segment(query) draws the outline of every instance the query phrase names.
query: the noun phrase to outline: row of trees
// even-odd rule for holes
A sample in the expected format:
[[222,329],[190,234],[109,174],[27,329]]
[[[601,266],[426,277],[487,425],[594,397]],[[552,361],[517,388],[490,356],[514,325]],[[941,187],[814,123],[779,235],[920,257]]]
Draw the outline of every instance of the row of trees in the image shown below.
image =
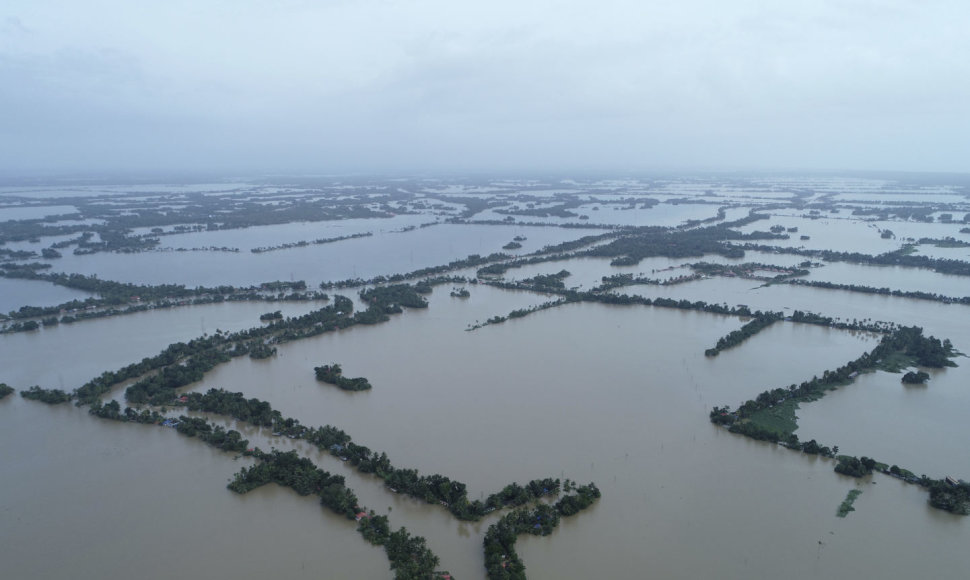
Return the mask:
[[285,243],[274,246],[267,246],[254,248],[250,249],[252,253],[262,253],[301,247],[306,247],[312,245],[319,245],[332,243],[345,240],[373,236],[371,232],[362,233],[326,238],[317,239],[310,241],[303,240],[291,243]]
[[185,401],[174,404],[186,406],[189,410],[223,414],[255,425],[273,428],[274,433],[305,440],[319,448],[345,460],[362,473],[374,475],[382,479],[390,489],[429,503],[441,504],[459,519],[474,521],[498,508],[520,506],[543,497],[558,495],[561,489],[559,480],[553,478],[535,479],[523,485],[511,483],[498,492],[491,494],[484,500],[469,501],[465,484],[439,474],[422,475],[415,469],[394,467],[385,452],[374,451],[365,446],[354,443],[350,435],[340,429],[330,425],[315,428],[301,425],[298,420],[284,417],[268,403],[255,398],[246,399],[242,393],[234,393],[219,389],[211,389],[205,393],[189,393]]
[[238,472],[227,486],[232,491],[242,494],[269,483],[273,483],[291,488],[300,495],[316,494],[320,496],[322,505],[350,519],[354,518],[358,509],[358,501],[356,495],[346,487],[344,477],[337,475],[333,475],[315,466],[309,459],[299,456],[296,451],[283,452],[275,449],[268,453],[255,449],[252,454],[259,462]]
[[23,398],[42,402],[50,405],[59,404],[71,401],[73,398],[73,394],[64,391],[60,389],[44,389],[36,385],[26,390],[21,390],[20,393]]
[[783,318],[783,314],[774,312],[763,313],[759,311],[754,314],[754,318],[739,329],[731,332],[718,340],[714,347],[705,350],[705,356],[712,357],[717,356],[721,351],[738,345],[749,338]]
[[295,451],[283,452],[273,449],[269,454],[257,449],[251,453],[259,462],[250,467],[242,469],[227,486],[230,490],[242,494],[269,483],[275,483],[292,489],[301,495],[318,495],[322,506],[337,514],[359,521],[358,532],[372,544],[383,546],[391,567],[397,580],[413,580],[432,578],[440,560],[428,547],[424,537],[411,535],[405,527],[392,532],[386,516],[378,516],[372,511],[367,514],[360,513],[357,496],[346,484],[342,476],[330,474],[316,466],[310,460],[299,456]]
[[873,255],[856,252],[843,252],[831,250],[810,250],[797,248],[749,244],[742,246],[747,250],[790,254],[804,256],[832,262],[845,262],[872,265],[890,265],[929,269],[939,273],[966,276],[970,276],[970,263],[962,260],[933,258],[928,256],[911,254],[905,247],[895,251],[877,255]]
[[862,477],[871,474],[875,468],[877,463],[874,459],[864,456],[857,458],[853,456],[841,455],[837,459],[837,463],[834,469],[836,472],[854,477]]
[[483,542],[484,546],[486,575],[489,580],[525,580],[525,566],[515,550],[515,544],[519,535],[526,534],[547,536],[559,525],[561,517],[572,516],[589,507],[599,499],[601,495],[594,483],[577,487],[574,494],[565,495],[554,504],[539,504],[530,509],[526,508],[517,509],[504,516],[487,530]]
[[932,301],[970,305],[970,296],[952,297],[931,292],[919,291],[909,291],[893,290],[886,287],[878,288],[864,285],[844,284],[813,280],[791,280],[787,283],[794,285],[807,286],[816,288],[842,290],[861,293],[882,295]]
[[821,377],[816,376],[798,385],[793,384],[786,388],[777,388],[764,391],[755,398],[744,403],[733,413],[724,413],[725,409],[716,409],[710,416],[715,423],[731,425],[742,423],[756,413],[791,400],[798,402],[805,402],[818,399],[827,391],[849,383],[859,373],[874,370],[882,360],[895,355],[909,356],[920,365],[935,367],[949,366],[953,364],[948,357],[955,356],[949,341],[940,341],[934,337],[924,337],[921,327],[912,327],[900,327],[883,337],[874,349],[832,371],[826,370]]
[[788,235],[757,231],[749,234],[744,234],[734,229],[761,219],[768,219],[767,215],[752,213],[748,217],[732,222],[686,230],[674,230],[657,226],[638,228],[634,232],[622,235],[610,243],[597,246],[583,253],[588,256],[611,257],[613,265],[637,265],[643,258],[654,257],[687,258],[713,254],[731,258],[743,258],[744,250],[737,245],[725,242],[734,241],[772,239],[787,239]]
[[818,444],[814,439],[806,443],[799,442],[796,435],[767,428],[752,420],[753,416],[791,401],[800,402],[816,400],[830,390],[851,382],[859,373],[874,370],[889,357],[906,357],[916,364],[933,367],[954,366],[949,359],[956,355],[948,339],[943,341],[931,336],[924,336],[921,327],[897,327],[884,336],[873,350],[833,371],[826,370],[821,377],[816,376],[798,385],[767,390],[732,411],[727,407],[714,407],[709,416],[713,423],[728,427],[731,432],[762,440],[772,441],[803,452],[837,458],[836,472],[856,477],[867,475],[877,468],[888,474],[922,486],[930,492],[930,503],[935,507],[960,514],[970,514],[970,484],[916,477],[895,465],[888,468],[870,458],[838,455],[838,447],[830,448]]
[[129,314],[190,304],[197,305],[237,301],[261,301],[265,302],[294,301],[321,301],[330,299],[327,294],[319,291],[307,291],[305,282],[271,282],[259,286],[241,287],[228,286],[187,288],[182,285],[167,284],[159,285],[139,285],[105,280],[79,274],[45,273],[30,268],[0,269],[0,276],[45,281],[58,285],[98,294],[99,298],[90,297],[83,300],[76,299],[53,306],[42,307],[26,305],[8,313],[7,318],[25,321],[8,326],[3,332],[15,332],[35,330],[39,327],[36,321],[26,319],[42,318],[44,326]]
[[185,343],[174,343],[154,357],[149,357],[113,372],[109,371],[83,385],[75,391],[80,404],[92,404],[113,386],[153,371],[158,372],[135,383],[126,390],[126,398],[133,403],[165,404],[175,397],[175,390],[198,380],[211,368],[234,357],[249,354],[253,348],[267,342],[282,343],[352,326],[356,322],[351,315],[354,303],[344,296],[336,296],[333,304],[300,316],[276,321],[266,325],[232,333],[217,332]]
[[[520,318],[537,311],[579,301],[618,305],[638,305],[699,311],[734,316],[783,317],[782,313],[752,311],[746,306],[729,307],[725,304],[718,304],[682,299],[662,298],[650,298],[637,295],[620,294],[611,292],[615,287],[641,282],[630,275],[604,277],[604,284],[588,291],[564,290],[554,292],[563,298],[525,309],[516,310],[505,316],[497,315],[482,323],[470,326],[469,331],[491,324],[502,323],[511,318]],[[784,319],[791,321],[818,325],[845,330],[858,330],[882,333],[890,332],[896,325],[887,322],[844,321],[809,312],[796,311]],[[512,283],[485,279],[482,283],[501,288],[533,290],[532,286],[525,281]]]

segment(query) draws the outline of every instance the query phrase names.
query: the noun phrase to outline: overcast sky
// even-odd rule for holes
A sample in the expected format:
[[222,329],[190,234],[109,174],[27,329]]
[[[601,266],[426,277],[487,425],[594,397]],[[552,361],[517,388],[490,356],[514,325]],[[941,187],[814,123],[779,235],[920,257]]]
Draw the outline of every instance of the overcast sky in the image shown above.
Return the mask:
[[204,170],[240,173],[299,172],[633,171],[663,169],[883,169],[970,172],[970,3],[965,0],[601,0],[593,1],[330,0],[6,0],[0,4],[0,172]]

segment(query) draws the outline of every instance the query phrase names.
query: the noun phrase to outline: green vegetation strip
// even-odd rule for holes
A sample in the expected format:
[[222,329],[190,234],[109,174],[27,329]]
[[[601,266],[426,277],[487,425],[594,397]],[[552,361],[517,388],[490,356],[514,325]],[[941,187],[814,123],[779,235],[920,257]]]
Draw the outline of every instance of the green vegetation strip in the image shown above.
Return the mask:
[[781,313],[764,313],[756,314],[755,318],[738,329],[719,339],[713,348],[710,348],[705,351],[705,355],[711,357],[716,356],[723,350],[739,345],[746,340],[783,318]]
[[69,402],[74,398],[74,395],[59,389],[43,389],[35,385],[26,390],[21,390],[20,393],[23,398],[42,402],[50,405],[54,405]]
[[0,277],[45,281],[74,289],[98,294],[100,298],[89,297],[83,300],[75,300],[48,307],[24,306],[1,317],[15,320],[0,331],[4,333],[31,331],[44,326],[51,326],[180,306],[245,301],[272,302],[301,302],[330,300],[326,293],[307,289],[304,281],[284,282],[276,281],[248,287],[225,286],[188,288],[176,284],[140,285],[111,281],[78,274],[40,273],[29,267],[12,268],[3,263],[0,267]]
[[798,427],[797,422],[796,410],[799,405],[798,401],[791,399],[787,399],[780,403],[757,411],[748,416],[748,420],[759,429],[774,432],[781,438],[789,438]]
[[[484,541],[486,575],[489,580],[525,579],[525,566],[515,550],[514,546],[519,535],[526,534],[547,536],[559,525],[561,517],[568,517],[576,514],[594,504],[601,496],[599,489],[593,483],[575,488],[575,494],[564,496],[552,505],[538,504],[532,509],[518,509],[504,516],[487,530]],[[568,479],[566,485],[567,491],[572,488]]]
[[851,284],[839,284],[830,282],[813,280],[787,280],[786,282],[792,285],[803,286],[822,289],[839,290],[860,293],[873,294],[914,299],[940,302],[948,304],[959,304],[970,305],[970,296],[957,297],[941,295],[936,293],[921,291],[904,291],[891,289],[887,287],[875,287]]
[[869,265],[886,265],[930,269],[939,273],[963,276],[970,276],[970,262],[953,259],[937,259],[922,255],[914,255],[915,246],[910,245],[904,246],[898,250],[878,255],[871,255],[854,252],[844,252],[828,250],[807,250],[798,248],[753,244],[749,243],[739,247],[739,249],[804,256],[832,262],[844,262]]
[[[318,494],[322,504],[333,512],[360,520],[359,532],[372,543],[384,545],[397,578],[425,578],[438,564],[438,559],[427,549],[423,538],[409,536],[403,527],[396,537],[389,530],[386,517],[364,512],[359,506],[356,495],[344,485],[344,479],[318,469],[308,460],[299,458],[295,451],[265,453],[258,449],[247,449],[248,441],[243,439],[238,431],[225,429],[202,418],[182,416],[174,420],[147,409],[139,412],[127,406],[123,412],[117,400],[105,404],[95,403],[88,413],[110,420],[168,426],[189,437],[196,437],[216,448],[253,457],[262,462],[238,473],[228,488],[240,494],[271,482],[290,487],[301,495]],[[569,481],[562,487],[558,479],[533,480],[524,486],[512,483],[483,501],[468,502],[465,485],[441,475],[419,476],[416,470],[394,468],[385,454],[352,443],[349,435],[333,426],[306,428],[297,420],[283,417],[266,402],[244,398],[242,394],[211,389],[206,394],[190,393],[183,404],[190,410],[228,415],[258,426],[272,427],[275,434],[306,440],[355,466],[362,473],[370,473],[382,478],[392,491],[402,492],[431,504],[441,504],[459,518],[476,520],[497,508],[521,506],[574,489]],[[601,494],[594,484],[575,488],[576,494],[563,496],[553,507],[555,515],[543,521],[541,529],[520,529],[523,521],[539,521],[550,507],[540,504],[536,509],[538,517],[522,516],[529,510],[518,510],[502,520],[503,527],[492,526],[507,549],[503,554],[513,554],[514,535],[509,542],[508,532],[547,535],[558,523],[558,518],[573,515],[591,505]],[[525,569],[518,557],[514,556],[517,568]],[[486,552],[491,544],[486,535]],[[422,563],[414,569],[415,561]]]
[[[387,313],[401,312],[401,306],[426,307],[427,303],[418,293],[418,288],[404,284],[361,291],[361,298],[370,305],[367,311],[350,316],[352,302],[338,295],[333,305],[297,319],[275,320],[264,327],[233,334],[220,334],[170,346],[154,359],[147,359],[114,373],[107,373],[77,390],[80,404],[90,403],[90,413],[109,420],[170,426],[189,437],[197,437],[216,448],[254,456],[263,463],[241,472],[229,487],[241,493],[270,481],[293,487],[301,494],[318,493],[323,504],[338,513],[374,521],[360,526],[361,533],[370,541],[384,545],[397,578],[427,578],[439,561],[426,547],[424,539],[410,536],[404,528],[392,534],[381,516],[359,512],[355,495],[326,472],[318,473],[298,459],[246,449],[248,442],[236,431],[209,424],[205,419],[186,417],[171,420],[153,410],[137,411],[113,401],[103,404],[99,396],[118,383],[147,374],[128,388],[125,394],[129,401],[186,407],[190,410],[224,414],[260,427],[271,427],[275,434],[308,441],[356,467],[358,471],[382,478],[389,489],[444,507],[460,519],[474,521],[499,508],[518,507],[560,494],[560,480],[550,478],[533,480],[524,486],[513,483],[483,500],[468,501],[466,485],[439,474],[423,476],[413,469],[394,468],[386,454],[355,444],[345,432],[331,425],[309,429],[293,418],[285,418],[268,403],[217,389],[177,397],[176,389],[202,379],[207,371],[241,353],[253,340],[294,340],[335,328],[387,320]],[[567,496],[555,504],[561,515],[571,515],[591,504],[590,493],[600,494],[590,483],[577,498]]]
[[845,499],[840,505],[837,512],[837,516],[844,519],[850,512],[855,511],[853,504],[856,499],[862,494],[862,491],[857,489],[851,489],[848,493]]
[[[949,340],[923,336],[921,327],[898,327],[885,335],[874,349],[834,371],[825,371],[823,375],[797,385],[765,391],[732,411],[727,407],[714,407],[710,414],[712,423],[728,427],[731,432],[757,439],[779,443],[793,450],[835,458],[839,448],[819,445],[814,439],[801,443],[793,432],[797,426],[794,410],[799,402],[808,402],[820,398],[828,391],[853,382],[858,373],[871,371],[888,366],[892,367],[916,365],[939,368],[956,365],[949,359],[957,355]],[[930,504],[934,507],[962,515],[970,515],[970,484],[950,478],[934,480],[925,476],[918,478],[894,465],[890,468],[867,457],[838,456],[835,471],[859,478],[876,470],[907,482],[917,484],[927,489],[930,494]]]

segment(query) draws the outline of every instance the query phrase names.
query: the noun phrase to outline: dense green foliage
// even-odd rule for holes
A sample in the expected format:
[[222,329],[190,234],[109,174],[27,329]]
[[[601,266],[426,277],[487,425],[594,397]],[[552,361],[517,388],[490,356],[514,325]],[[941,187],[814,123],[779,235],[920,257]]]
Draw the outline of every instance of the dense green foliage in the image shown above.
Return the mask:
[[738,345],[747,339],[775,323],[783,318],[782,314],[770,312],[766,313],[756,312],[753,319],[738,329],[719,339],[713,348],[710,348],[705,351],[705,356],[717,356],[721,351]]
[[264,359],[269,358],[277,354],[277,347],[272,347],[265,343],[257,341],[253,342],[249,343],[248,353],[250,358],[255,359]]
[[821,377],[815,377],[798,385],[764,391],[755,398],[744,403],[733,413],[724,408],[715,407],[710,416],[713,422],[729,426],[731,431],[759,439],[774,441],[782,440],[787,434],[767,429],[751,421],[751,417],[755,414],[790,401],[803,402],[811,401],[821,397],[828,391],[851,382],[858,373],[874,370],[884,358],[897,355],[909,357],[925,366],[936,366],[953,365],[947,358],[954,355],[948,340],[942,342],[934,337],[924,337],[920,327],[900,327],[883,337],[878,345],[871,351],[833,371],[826,370]]
[[929,374],[923,371],[911,371],[904,374],[901,380],[902,383],[907,384],[924,384],[930,378]]
[[315,375],[317,380],[323,382],[334,385],[343,390],[350,391],[357,391],[368,390],[372,388],[368,380],[363,377],[349,378],[342,376],[342,369],[338,363],[314,367]]
[[65,403],[73,399],[73,395],[59,389],[44,389],[35,385],[26,390],[21,390],[20,393],[23,398],[42,402],[51,405]]
[[250,467],[242,469],[227,486],[231,490],[238,493],[245,493],[268,483],[272,483],[291,488],[301,495],[317,494],[321,499],[321,504],[335,513],[341,514],[352,520],[356,516],[358,501],[356,495],[344,485],[344,478],[319,469],[308,459],[299,456],[295,451],[283,452],[274,449],[268,454],[257,449],[252,454],[259,462]]
[[242,393],[225,391],[221,389],[210,389],[205,393],[192,392],[184,396],[185,400],[184,405],[191,411],[223,414],[259,427],[273,427],[277,432],[283,420],[281,414],[277,411],[273,410],[270,404],[255,398],[246,399]]
[[870,265],[888,265],[930,269],[936,272],[953,275],[970,276],[970,262],[953,259],[938,259],[923,255],[914,255],[903,249],[878,255],[872,255],[855,252],[842,252],[830,250],[808,250],[796,248],[750,244],[746,244],[742,247],[747,250],[790,254],[804,256],[832,262],[845,262]]
[[273,246],[268,246],[253,248],[250,251],[255,254],[301,247],[307,247],[311,245],[319,245],[332,243],[340,241],[372,236],[371,232],[362,233],[326,238],[317,239],[310,241],[302,240],[297,242],[285,243]]
[[0,383],[0,400],[4,399],[9,395],[15,392],[15,389],[11,387],[5,383]]
[[486,575],[489,580],[525,580],[525,566],[515,550],[515,544],[519,535],[528,534],[545,536],[550,534],[559,524],[561,517],[568,517],[576,514],[592,505],[601,495],[597,487],[591,483],[577,488],[575,493],[562,497],[554,505],[538,504],[532,509],[517,509],[504,516],[487,530],[483,542],[484,546]]
[[862,477],[871,474],[876,465],[876,461],[865,456],[858,458],[851,456],[841,455],[837,457],[837,464],[834,469],[838,473],[855,477]]
[[426,538],[412,535],[403,527],[398,530],[389,534],[384,546],[391,568],[395,572],[394,580],[423,580],[433,577],[440,560],[427,546]]
[[174,364],[163,368],[159,372],[137,381],[126,390],[126,399],[130,402],[136,404],[150,403],[160,405],[171,402],[175,397],[176,389],[201,380],[206,372],[218,365],[231,360],[231,355],[219,347],[212,347],[197,352],[186,358],[178,364]]
[[929,481],[924,486],[928,488],[930,495],[930,504],[934,507],[953,513],[960,515],[970,515],[970,483],[965,482],[961,482],[954,484],[944,480]]
[[174,343],[157,355],[129,365],[117,371],[108,371],[75,390],[79,404],[91,404],[112,387],[120,383],[156,371],[153,375],[144,377],[128,388],[125,395],[131,403],[165,404],[174,399],[176,390],[198,380],[211,368],[234,357],[249,354],[253,348],[259,349],[268,342],[283,343],[351,326],[356,322],[352,319],[353,302],[347,298],[338,295],[331,305],[297,317],[293,317],[234,333],[219,332],[184,343]]
[[275,320],[282,320],[283,316],[281,311],[277,310],[277,311],[270,312],[260,315],[259,319],[262,321],[267,322]]
[[685,230],[676,230],[655,226],[639,228],[633,233],[623,235],[609,243],[592,248],[584,254],[591,256],[612,257],[614,265],[636,265],[644,258],[660,256],[674,258],[701,257],[708,254],[720,255],[729,258],[743,258],[744,250],[739,246],[724,242],[731,241],[768,239],[785,239],[788,235],[765,232],[756,232],[749,234],[743,234],[732,228],[763,219],[769,216],[751,213],[748,218],[714,226]]
[[886,287],[879,288],[861,285],[849,284],[839,284],[830,282],[813,280],[791,280],[787,282],[794,285],[825,289],[841,290],[860,293],[884,295],[888,296],[935,301],[950,304],[950,303],[970,305],[970,296],[956,297],[945,296],[931,292],[919,291],[910,291],[892,290]]
[[250,454],[259,461],[250,467],[242,469],[227,486],[230,490],[240,493],[246,493],[265,484],[272,483],[291,488],[301,495],[318,495],[322,506],[349,519],[359,519],[358,532],[371,543],[383,546],[396,580],[417,580],[431,578],[440,560],[428,547],[424,537],[411,535],[404,527],[392,533],[386,516],[376,516],[374,512],[357,514],[361,510],[355,493],[345,485],[345,479],[341,476],[331,474],[317,467],[308,459],[299,456],[295,451],[283,452],[274,449],[269,454],[256,449]]
[[469,501],[465,484],[439,474],[421,475],[417,470],[393,466],[386,454],[354,443],[347,433],[331,425],[314,428],[301,425],[298,420],[284,417],[267,403],[254,398],[247,399],[240,393],[234,393],[218,389],[211,389],[205,393],[189,393],[181,403],[191,410],[223,414],[260,426],[271,427],[275,433],[297,439],[302,439],[345,460],[362,473],[372,474],[382,479],[392,491],[405,494],[431,504],[441,504],[459,519],[476,520],[497,508],[521,506],[542,497],[559,494],[560,480],[549,478],[532,480],[523,486],[516,483],[509,484],[499,492],[490,495],[484,500]]
[[845,499],[840,505],[837,512],[837,516],[841,518],[846,517],[851,511],[855,511],[853,504],[856,499],[862,494],[862,490],[854,489],[849,491]]
[[[806,453],[834,457],[838,454],[838,446],[832,449],[818,444],[814,439],[806,443],[800,442],[794,433],[767,428],[755,418],[760,414],[800,401],[812,401],[824,395],[826,391],[851,382],[859,373],[876,369],[887,359],[902,357],[925,366],[938,367],[954,365],[949,359],[956,355],[949,341],[924,336],[920,327],[898,327],[883,337],[875,348],[834,371],[825,371],[822,377],[815,377],[798,385],[763,391],[756,399],[747,401],[732,412],[728,407],[714,407],[709,416],[713,423],[726,426],[733,432],[757,439],[781,443],[789,448]],[[960,514],[970,514],[970,486],[961,483],[956,485],[944,480],[918,479],[909,472],[894,466],[888,469],[867,457],[838,456],[835,471],[859,478],[878,468],[885,473],[912,483],[918,483],[930,491],[930,503],[935,507]]]
[[427,308],[428,304],[426,299],[421,296],[414,286],[407,284],[392,284],[363,290],[359,293],[362,300],[369,304],[382,306],[388,314],[399,312],[398,306],[413,308]]
[[[0,276],[44,281],[87,292],[98,294],[100,298],[90,297],[83,300],[76,299],[53,306],[23,306],[9,313],[8,317],[17,320],[43,317],[44,326],[143,312],[154,309],[163,309],[186,305],[196,305],[236,301],[261,301],[268,302],[329,300],[328,294],[317,291],[307,291],[304,281],[286,282],[268,282],[258,286],[242,287],[227,286],[187,288],[182,285],[169,284],[157,285],[139,285],[105,280],[79,274],[39,273],[32,268],[17,269],[0,269]],[[3,332],[18,332],[38,329],[37,321],[25,320],[8,326]]]
[[568,271],[564,269],[556,273],[544,275],[539,275],[522,281],[530,286],[536,291],[547,292],[561,291],[565,289],[565,285],[564,280],[572,274]]
[[970,247],[970,242],[958,240],[951,236],[937,239],[933,238],[921,238],[918,240],[918,244],[923,245],[924,244],[942,248],[961,248]]
[[106,419],[126,422],[130,422],[144,424],[160,424],[167,420],[165,416],[153,410],[147,409],[142,410],[140,413],[131,407],[125,407],[123,412],[120,405],[121,404],[114,400],[105,403],[99,400],[92,404],[89,410],[90,414]]
[[197,437],[212,446],[224,451],[242,453],[247,450],[249,441],[242,438],[240,432],[233,430],[227,430],[221,426],[213,426],[204,419],[180,416],[176,426],[177,432],[190,437]]

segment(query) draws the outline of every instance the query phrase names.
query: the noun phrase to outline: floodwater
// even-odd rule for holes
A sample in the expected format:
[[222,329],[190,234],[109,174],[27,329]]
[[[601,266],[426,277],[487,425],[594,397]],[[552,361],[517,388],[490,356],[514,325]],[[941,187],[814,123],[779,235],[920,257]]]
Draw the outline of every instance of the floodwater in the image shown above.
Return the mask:
[[[604,574],[655,578],[752,577],[831,578],[856,568],[859,554],[881,555],[869,563],[885,578],[906,578],[920,567],[957,575],[967,570],[959,548],[969,539],[964,520],[928,508],[923,492],[884,477],[868,485],[832,473],[832,463],[732,435],[709,424],[706,413],[712,405],[737,404],[764,389],[797,382],[855,357],[874,346],[873,336],[782,322],[711,360],[702,351],[742,323],[738,318],[657,308],[575,304],[466,333],[473,321],[540,302],[540,296],[472,285],[470,299],[455,299],[442,287],[435,290],[428,310],[409,311],[382,325],[355,328],[285,345],[273,360],[238,359],[219,367],[192,389],[225,388],[270,401],[285,414],[310,425],[333,424],[346,430],[360,443],[387,452],[396,465],[445,474],[468,484],[472,499],[512,482],[550,476],[597,482],[605,496],[594,508],[566,521],[552,537],[523,539],[519,545],[531,578],[589,578]],[[316,502],[271,486],[241,498],[224,489],[224,483],[243,463],[163,428],[107,423],[68,406],[53,408],[13,398],[0,403],[4,466],[3,509],[18,525],[4,528],[4,558],[18,578],[51,577],[75,569],[80,577],[121,577],[136,564],[158,558],[159,544],[180,554],[154,576],[212,574],[256,578],[271,572],[289,577],[390,577],[383,553],[360,539],[351,524],[320,509]],[[242,303],[145,313],[4,338],[4,357],[36,361],[5,381],[21,385],[28,375],[51,387],[55,374],[42,368],[41,344],[66,350],[82,336],[101,346],[91,368],[67,372],[66,389],[106,368],[113,368],[216,325],[228,330],[250,325],[266,305]],[[387,492],[378,482],[299,442],[296,446],[325,469],[345,475],[365,505],[426,538],[447,568],[461,578],[482,578],[481,538],[490,521],[459,523],[442,509]],[[367,376],[375,388],[365,393],[346,393],[314,381],[312,367],[338,361],[349,376]],[[839,429],[842,416],[811,425],[813,438],[908,466],[879,448],[858,448]],[[866,485],[853,513],[845,521],[834,516],[846,491]],[[259,446],[289,448],[293,443],[253,428],[243,433]],[[144,344],[111,343],[111,336],[137,336],[144,329]],[[36,546],[64,546],[57,558],[39,557]],[[885,547],[916,542],[918,555]],[[939,434],[932,431],[912,444],[931,445]],[[84,359],[83,352],[64,350],[64,360]]]
[[4,206],[0,207],[0,218],[5,221],[10,220],[26,220],[39,219],[56,215],[67,215],[77,213],[77,208],[73,206],[59,205],[61,206],[40,206],[18,207],[10,207]]
[[[575,303],[467,332],[469,325],[550,299],[546,296],[469,284],[470,298],[452,298],[447,285],[434,289],[428,310],[409,310],[383,324],[353,328],[283,345],[271,360],[239,358],[218,367],[186,390],[226,389],[264,400],[307,425],[335,424],[372,449],[385,451],[395,465],[448,476],[466,483],[473,500],[514,482],[550,476],[597,483],[604,495],[596,506],[564,522],[550,538],[522,537],[518,545],[531,579],[592,578],[857,578],[968,577],[969,520],[930,508],[923,490],[884,476],[858,480],[834,474],[832,462],[737,436],[708,423],[712,405],[737,405],[764,390],[800,382],[858,357],[877,343],[873,335],[781,321],[715,358],[702,353],[746,321],[735,317],[651,307]],[[13,396],[0,402],[0,556],[10,578],[234,577],[239,578],[391,578],[386,556],[355,533],[355,524],[321,509],[317,501],[271,485],[239,497],[224,486],[246,462],[160,427],[111,423],[68,405],[51,408]],[[140,283],[245,284],[292,277],[314,281],[399,272],[497,250],[517,234],[528,238],[521,253],[593,232],[544,228],[445,225],[260,255],[198,252],[64,257],[64,269]],[[934,371],[926,387],[904,387],[896,374],[874,373],[799,409],[799,436],[935,477],[970,477],[967,451],[970,361],[958,357],[959,367]],[[259,314],[277,309],[292,317],[322,304],[226,303],[154,311],[0,336],[0,383],[72,389],[100,373],[155,354],[171,342],[258,325]],[[706,301],[769,310],[808,310],[846,319],[874,319],[919,325],[970,353],[969,306],[713,277],[674,286],[633,286],[618,292]],[[425,537],[446,568],[462,579],[484,578],[481,538],[498,514],[477,523],[458,522],[442,508],[388,492],[379,481],[308,445],[217,417],[263,448],[296,449],[325,469],[345,476],[364,506],[389,516],[391,524]],[[923,271],[838,264],[812,270],[817,279],[967,296],[966,279]],[[653,257],[633,267],[613,268],[607,259],[580,259],[509,270],[508,280],[569,269],[566,285],[588,288],[609,274],[628,272],[662,278],[687,261]],[[64,301],[78,294],[33,282],[0,280],[4,309]],[[338,361],[348,376],[367,376],[374,390],[351,394],[314,380],[313,367]],[[231,245],[227,232],[190,234],[176,246]],[[749,252],[744,260],[791,266],[802,257]],[[836,518],[835,511],[849,489],[864,489],[847,519]],[[303,225],[268,230],[267,241],[304,238]],[[874,229],[865,238],[883,243]],[[736,262],[708,255],[704,261]]]
[[380,578],[389,576],[383,551],[356,537],[354,523],[322,509],[317,502],[271,485],[241,497],[225,489],[225,484],[245,463],[165,428],[122,424],[93,419],[83,410],[67,405],[52,408],[14,396],[0,402],[0,461],[0,547],[5,579],[69,578],[94,580],[137,577],[154,579],[185,578]]
[[[663,203],[643,209],[639,203],[635,209],[627,209],[627,204],[607,204],[596,202],[569,209],[574,213],[587,216],[588,219],[582,220],[578,217],[540,217],[528,215],[514,215],[516,222],[530,222],[554,224],[579,223],[613,225],[651,225],[676,226],[689,219],[700,220],[716,217],[719,206],[712,204],[673,204]],[[474,215],[473,220],[505,220],[507,215],[491,210],[486,210]]]
[[[440,265],[475,254],[485,255],[506,251],[501,248],[516,236],[527,237],[521,249],[510,254],[533,252],[546,246],[580,238],[597,232],[593,230],[516,226],[439,225],[406,232],[385,232],[366,237],[319,245],[255,254],[245,250],[237,253],[204,251],[192,252],[147,252],[135,254],[116,254],[102,253],[78,256],[71,255],[52,262],[54,271],[96,274],[105,279],[151,284],[178,283],[192,287],[226,284],[244,286],[275,280],[304,280],[313,285],[325,280],[339,280],[387,275]],[[227,238],[228,232],[206,232],[186,235],[177,242],[191,248],[230,245],[235,238]],[[312,235],[298,223],[292,226],[299,238],[309,240],[346,234],[324,228],[322,234]],[[265,236],[266,241],[255,245],[278,245]],[[373,220],[375,228],[383,225],[382,220]],[[293,235],[280,238],[292,242]],[[241,230],[232,236],[244,235]]]
[[94,295],[76,290],[43,282],[20,279],[0,278],[0,312],[7,313],[26,305],[42,307],[53,306],[74,300],[83,300]]

